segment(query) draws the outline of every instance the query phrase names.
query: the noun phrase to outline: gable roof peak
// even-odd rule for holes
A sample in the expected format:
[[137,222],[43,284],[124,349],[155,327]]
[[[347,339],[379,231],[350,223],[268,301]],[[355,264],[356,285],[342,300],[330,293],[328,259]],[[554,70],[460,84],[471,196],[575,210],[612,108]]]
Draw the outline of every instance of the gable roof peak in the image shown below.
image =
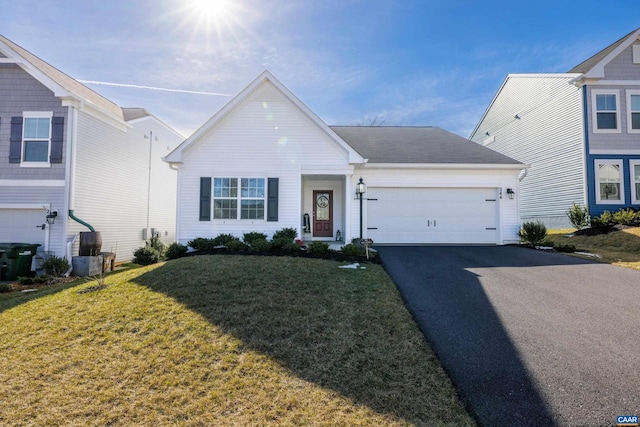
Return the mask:
[[623,50],[625,49],[637,40],[640,36],[640,28],[637,28],[589,58],[568,71],[571,73],[579,73],[583,74],[587,77],[601,78],[604,77],[604,66],[607,64]]

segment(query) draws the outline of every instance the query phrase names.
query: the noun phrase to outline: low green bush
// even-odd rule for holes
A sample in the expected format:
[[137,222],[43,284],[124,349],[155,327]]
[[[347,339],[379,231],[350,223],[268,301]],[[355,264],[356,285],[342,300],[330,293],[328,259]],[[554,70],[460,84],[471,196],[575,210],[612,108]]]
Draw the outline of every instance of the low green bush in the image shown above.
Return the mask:
[[576,252],[576,248],[574,245],[570,244],[565,244],[567,245],[558,245],[554,247],[554,250],[558,252],[569,253],[571,253]]
[[589,225],[589,219],[588,208],[579,206],[574,202],[572,206],[566,213],[567,217],[568,215],[569,220],[573,227],[579,230]]
[[267,239],[267,235],[263,233],[257,232],[249,232],[243,234],[243,240],[246,244],[251,245],[256,241],[266,241]]
[[539,221],[534,222],[524,222],[520,231],[519,236],[526,242],[532,245],[536,245],[544,240],[547,234],[547,229],[545,225]]
[[614,215],[610,211],[605,211],[604,213],[599,216],[591,216],[590,221],[592,227],[602,227],[615,225]]
[[135,250],[134,255],[133,262],[140,265],[148,265],[152,264],[157,263],[163,260],[163,255],[156,249],[150,246],[145,246]]
[[214,250],[215,245],[213,238],[196,238],[189,241],[188,240],[187,245],[197,251],[205,252]]
[[48,258],[42,263],[42,267],[46,273],[46,274],[57,278],[63,276],[70,267],[68,260],[63,257],[59,257],[53,256]]
[[225,245],[227,251],[234,252],[242,251],[247,249],[249,247],[238,238],[234,237],[233,239],[227,240],[227,241]]
[[275,232],[274,233],[272,237],[272,241],[279,239],[286,239],[290,241],[293,241],[297,236],[297,232],[298,231],[293,228],[284,228]]
[[640,220],[640,217],[637,212],[631,209],[623,209],[613,213],[613,221],[618,224],[627,225],[629,226],[634,225]]
[[22,285],[34,285],[51,284],[55,280],[52,276],[46,275],[41,275],[43,276],[29,277],[20,277],[18,278],[18,282]]
[[270,251],[272,247],[272,243],[267,241],[268,240],[255,240],[250,244],[249,249],[252,252],[258,252],[262,253]]
[[10,284],[8,283],[0,283],[0,293],[9,292],[13,291],[12,290],[12,288]]
[[188,251],[188,247],[179,243],[180,242],[174,242],[167,247],[166,253],[166,257],[170,260],[177,259],[181,257],[185,256]]
[[322,255],[327,254],[329,251],[329,245],[328,243],[316,241],[317,242],[312,242],[307,245],[307,252],[310,253]]
[[364,251],[362,247],[358,245],[351,243],[350,243],[341,247],[340,251],[341,251],[343,255],[350,257],[356,257],[364,254]]
[[213,241],[214,246],[223,246],[227,247],[228,243],[232,241],[238,240],[239,242],[239,239],[231,234],[227,234],[223,233],[214,238]]

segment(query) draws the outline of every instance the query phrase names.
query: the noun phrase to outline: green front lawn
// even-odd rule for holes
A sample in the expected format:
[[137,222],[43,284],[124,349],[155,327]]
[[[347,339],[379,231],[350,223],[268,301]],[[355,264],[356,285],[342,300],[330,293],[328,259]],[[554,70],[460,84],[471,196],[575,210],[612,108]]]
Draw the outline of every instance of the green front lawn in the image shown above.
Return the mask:
[[240,425],[443,425],[462,426],[474,424],[459,402],[450,383],[382,267],[373,264],[357,270],[338,269],[339,262],[316,259],[216,255],[190,257],[107,276],[105,289],[89,292],[78,292],[97,283],[68,284],[30,294],[0,295],[0,425]]

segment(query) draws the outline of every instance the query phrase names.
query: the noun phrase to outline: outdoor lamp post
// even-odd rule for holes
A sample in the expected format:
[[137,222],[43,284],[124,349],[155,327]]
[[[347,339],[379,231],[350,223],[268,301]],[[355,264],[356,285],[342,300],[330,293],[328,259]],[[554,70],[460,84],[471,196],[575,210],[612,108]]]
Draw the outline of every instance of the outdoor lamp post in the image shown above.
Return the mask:
[[363,195],[366,191],[366,186],[361,176],[356,186],[356,194],[358,195],[360,202],[360,239],[363,239]]

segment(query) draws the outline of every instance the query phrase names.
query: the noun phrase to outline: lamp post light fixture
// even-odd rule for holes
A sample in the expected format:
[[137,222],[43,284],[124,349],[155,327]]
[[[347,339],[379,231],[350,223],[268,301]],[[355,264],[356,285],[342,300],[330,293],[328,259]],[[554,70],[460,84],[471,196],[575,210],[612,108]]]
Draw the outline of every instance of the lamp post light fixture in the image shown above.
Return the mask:
[[363,239],[363,195],[366,191],[366,186],[361,176],[356,186],[356,194],[358,195],[360,202],[360,239]]
[[46,217],[46,222],[50,225],[54,224],[56,219],[58,215],[58,211],[56,210],[52,211],[48,211]]

